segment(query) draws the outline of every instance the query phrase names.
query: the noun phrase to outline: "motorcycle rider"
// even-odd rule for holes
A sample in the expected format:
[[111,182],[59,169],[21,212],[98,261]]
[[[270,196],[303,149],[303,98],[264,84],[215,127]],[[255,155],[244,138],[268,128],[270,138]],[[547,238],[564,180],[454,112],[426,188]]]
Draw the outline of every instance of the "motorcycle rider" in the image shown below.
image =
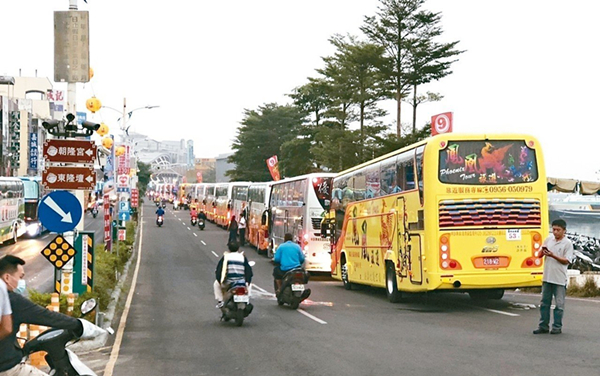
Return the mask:
[[190,218],[192,221],[195,217],[196,220],[198,218],[198,214],[196,209],[193,205],[190,210]]
[[223,291],[228,289],[234,285],[244,285],[249,286],[252,280],[253,274],[252,268],[249,264],[247,259],[240,250],[239,244],[235,241],[228,243],[228,249],[219,261],[215,271],[215,281],[213,285],[215,298],[218,302],[216,308],[223,308]]
[[[282,280],[286,273],[288,271],[293,269],[302,267],[305,260],[305,256],[300,247],[297,243],[293,242],[293,235],[287,232],[284,236],[284,243],[278,247],[274,258],[275,266],[273,272],[273,276],[277,287],[276,294],[279,294],[282,284]],[[310,293],[310,290],[305,290],[303,294],[306,294],[303,299],[307,298]]]
[[164,217],[165,213],[164,209],[162,207],[158,207],[157,211],[156,209],[157,221],[158,219],[158,218],[162,216]]
[[0,278],[6,283],[13,313],[13,322],[12,333],[6,338],[0,340],[0,376],[42,376],[47,374],[30,365],[22,362],[23,354],[22,348],[18,346],[17,339],[19,328],[22,323],[40,325],[73,331],[78,337],[85,337],[93,324],[82,319],[78,319],[59,313],[48,310],[38,305],[21,295],[25,288],[24,269],[25,261],[16,256],[8,255],[0,259]]

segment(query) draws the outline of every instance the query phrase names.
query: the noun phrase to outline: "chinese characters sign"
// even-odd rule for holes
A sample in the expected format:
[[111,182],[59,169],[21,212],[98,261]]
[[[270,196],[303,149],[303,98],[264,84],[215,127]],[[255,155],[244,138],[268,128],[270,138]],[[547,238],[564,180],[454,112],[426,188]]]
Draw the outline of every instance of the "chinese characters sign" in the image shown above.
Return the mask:
[[30,138],[29,136],[30,143],[29,164],[29,168],[33,170],[37,170],[38,168],[38,136],[37,132],[30,132]]
[[47,166],[44,170],[42,176],[42,183],[46,189],[59,190],[57,189],[71,190],[75,190],[79,189],[84,190],[93,190],[96,182],[95,173],[94,169],[91,167],[62,167]]
[[91,141],[53,139],[44,142],[43,156],[48,162],[63,163],[92,163],[96,160],[97,150],[95,143]]
[[54,81],[72,83],[89,81],[89,12],[85,11],[54,11]]

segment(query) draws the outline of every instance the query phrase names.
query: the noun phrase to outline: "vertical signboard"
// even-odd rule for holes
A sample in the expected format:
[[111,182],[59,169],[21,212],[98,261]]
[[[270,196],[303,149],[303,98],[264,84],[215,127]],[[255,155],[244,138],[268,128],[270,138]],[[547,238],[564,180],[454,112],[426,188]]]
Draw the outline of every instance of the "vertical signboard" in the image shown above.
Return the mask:
[[108,194],[103,196],[104,221],[104,241],[106,245],[106,250],[111,251],[112,249],[111,225],[110,204],[110,198]]
[[75,248],[77,252],[74,259],[73,276],[73,292],[82,295],[87,292],[91,292],[94,285],[94,263],[95,259],[94,250],[94,232],[80,232],[75,240]]
[[54,11],[54,81],[73,83],[89,81],[89,12],[72,10],[68,11]]
[[136,188],[135,188],[131,190],[131,206],[135,208],[138,208],[139,194],[139,190]]
[[30,142],[29,155],[29,169],[32,170],[37,171],[38,169],[38,136],[37,132],[30,132],[29,137]]

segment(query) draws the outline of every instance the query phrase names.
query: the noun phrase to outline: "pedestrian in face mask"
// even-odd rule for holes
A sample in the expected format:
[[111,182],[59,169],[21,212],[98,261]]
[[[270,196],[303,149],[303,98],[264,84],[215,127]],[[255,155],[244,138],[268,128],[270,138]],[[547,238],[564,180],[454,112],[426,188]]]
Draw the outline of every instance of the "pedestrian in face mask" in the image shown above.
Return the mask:
[[25,274],[23,266],[26,262],[18,257],[8,255],[0,259],[0,278],[7,286],[12,312],[12,329],[8,337],[0,340],[0,376],[43,376],[47,374],[28,364],[21,362],[23,355],[22,349],[14,344],[18,343],[16,338],[20,324],[36,324],[59,329],[72,330],[79,338],[84,332],[83,319],[76,319],[60,313],[50,311],[30,301],[20,294],[25,293],[25,286],[23,278]]

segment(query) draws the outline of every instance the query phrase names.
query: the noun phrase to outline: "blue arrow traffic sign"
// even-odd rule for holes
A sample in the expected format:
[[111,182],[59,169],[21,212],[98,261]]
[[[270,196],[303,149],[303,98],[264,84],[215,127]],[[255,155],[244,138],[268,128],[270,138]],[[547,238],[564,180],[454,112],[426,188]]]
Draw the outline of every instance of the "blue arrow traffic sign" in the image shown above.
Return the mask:
[[82,207],[76,196],[67,191],[62,190],[58,190],[45,195],[40,202],[38,212],[39,219],[43,226],[52,232],[61,233],[72,231],[80,221],[83,213]]
[[119,219],[122,221],[129,221],[131,217],[129,212],[119,212]]

